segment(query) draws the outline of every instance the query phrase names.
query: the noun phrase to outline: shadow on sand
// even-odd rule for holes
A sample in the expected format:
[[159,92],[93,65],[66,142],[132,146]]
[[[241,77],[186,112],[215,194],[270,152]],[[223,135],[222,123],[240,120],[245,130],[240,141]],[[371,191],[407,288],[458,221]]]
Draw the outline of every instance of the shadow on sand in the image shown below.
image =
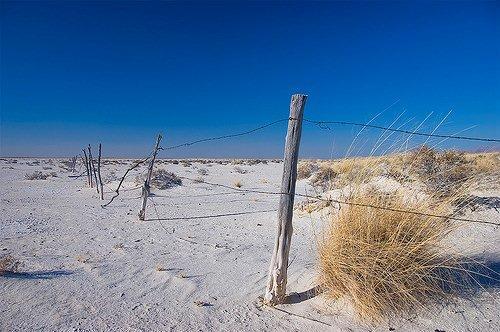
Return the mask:
[[[456,271],[456,279],[464,281],[464,287],[460,289],[456,289],[456,287],[451,287],[444,282],[442,286],[445,292],[452,292],[454,295],[465,298],[469,298],[478,292],[491,290],[500,288],[500,260],[490,260],[483,257],[470,257],[466,260],[470,262],[463,265],[464,271]],[[286,297],[285,302],[287,304],[295,304],[303,302],[313,298],[322,293],[323,291],[321,286],[317,285],[305,291],[297,293],[291,293]],[[449,269],[443,273],[449,273]]]
[[52,271],[45,271],[23,272],[18,272],[6,271],[1,274],[0,273],[0,277],[6,278],[25,279],[51,279],[64,276],[70,275],[74,272],[62,270],[54,270]]

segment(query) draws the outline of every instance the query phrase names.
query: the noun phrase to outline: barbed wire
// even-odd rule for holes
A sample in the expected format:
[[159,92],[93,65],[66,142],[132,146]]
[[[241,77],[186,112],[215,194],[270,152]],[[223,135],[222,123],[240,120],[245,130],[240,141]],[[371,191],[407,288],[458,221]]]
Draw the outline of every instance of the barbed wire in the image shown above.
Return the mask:
[[309,123],[315,124],[322,129],[331,129],[326,125],[330,124],[345,125],[350,125],[371,128],[383,130],[408,134],[419,136],[432,137],[454,139],[490,142],[500,142],[500,139],[490,138],[484,138],[464,136],[426,133],[402,129],[398,129],[376,125],[361,123],[345,121],[317,121],[303,118],[303,121]]
[[115,191],[115,195],[105,204],[101,205],[103,208],[108,206],[113,202],[115,198],[119,196],[120,192],[121,191],[119,191],[123,183],[129,172],[146,162],[152,157],[154,151],[153,151],[145,158],[137,161],[130,167],[126,170],[119,183]]
[[163,150],[169,150],[196,144],[209,141],[219,140],[237,137],[247,135],[274,125],[283,122],[287,121],[291,118],[282,119],[267,123],[253,129],[242,132],[231,134],[213,137],[204,138],[193,141],[180,144],[167,147],[163,147]]
[[227,213],[208,215],[194,216],[178,217],[174,217],[151,219],[146,219],[145,221],[163,220],[167,221],[182,220],[205,219],[222,217],[231,216],[245,215],[250,214],[256,214],[260,213],[275,212],[279,210],[275,209],[268,209],[270,210],[248,211],[247,211]]
[[[398,129],[365,123],[346,121],[313,120],[305,118],[302,120],[307,123],[315,124],[322,129],[330,129],[327,124],[350,125],[371,128],[419,136],[464,140],[490,142],[500,142],[500,139],[492,138],[487,138],[464,136],[441,134],[427,133],[402,129]],[[203,138],[197,140],[166,147],[162,147],[162,150],[170,150],[193,145],[204,142],[227,139],[241,136],[248,135],[279,123],[291,120],[297,120],[297,119],[289,117],[270,122],[249,130],[232,134]]]
[[[318,196],[314,196],[298,193],[293,194],[299,197],[318,200],[330,203],[335,203],[339,204],[366,207],[391,211],[396,212],[412,214],[431,217],[457,221],[477,223],[492,225],[496,226],[500,226],[500,223],[497,223],[489,221],[479,220],[434,214],[426,213],[417,211],[409,210],[398,209],[389,207],[370,204],[345,201],[329,198],[325,198]],[[237,188],[222,184],[204,181],[200,182],[213,186],[215,186],[230,189],[235,191],[255,193],[271,195],[290,195],[290,193],[282,192],[274,192],[262,190],[257,190]],[[182,179],[193,180],[193,179],[186,177],[180,176],[178,177]]]

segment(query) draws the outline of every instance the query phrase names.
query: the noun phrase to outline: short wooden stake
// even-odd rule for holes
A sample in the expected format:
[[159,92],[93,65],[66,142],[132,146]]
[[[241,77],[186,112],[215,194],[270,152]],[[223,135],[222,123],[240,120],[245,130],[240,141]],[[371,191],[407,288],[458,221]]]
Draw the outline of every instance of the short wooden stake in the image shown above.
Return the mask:
[[296,94],[291,96],[290,115],[285,145],[284,162],[284,167],[282,177],[282,181],[277,224],[277,233],[273,253],[269,270],[268,281],[264,301],[267,305],[273,305],[283,303],[286,295],[287,273],[290,246],[293,230],[292,224],[295,189],[295,185],[297,174],[297,166],[303,116],[304,108],[307,97],[306,95]]
[[145,214],[147,203],[147,198],[149,197],[150,191],[150,183],[153,170],[154,163],[159,149],[159,145],[162,138],[161,134],[159,134],[157,138],[155,146],[153,151],[153,155],[149,165],[147,176],[143,185],[142,190],[142,207],[138,215],[140,220],[144,220],[145,218]]

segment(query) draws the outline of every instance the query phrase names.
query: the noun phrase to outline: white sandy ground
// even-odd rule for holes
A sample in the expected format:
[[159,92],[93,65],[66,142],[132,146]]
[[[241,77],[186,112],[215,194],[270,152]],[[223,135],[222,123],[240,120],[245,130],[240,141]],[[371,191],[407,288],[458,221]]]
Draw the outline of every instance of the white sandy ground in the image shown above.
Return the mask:
[[[11,255],[22,263],[18,273],[0,277],[0,331],[321,331],[500,331],[500,284],[494,283],[473,297],[436,305],[433,309],[376,326],[368,326],[359,322],[346,302],[329,303],[320,295],[309,299],[305,292],[315,286],[315,250],[314,231],[319,229],[319,221],[308,216],[295,215],[289,273],[288,292],[303,293],[293,297],[295,303],[282,305],[275,308],[261,307],[258,299],[264,292],[271,251],[276,231],[276,212],[261,212],[277,208],[278,196],[240,193],[223,194],[231,191],[185,180],[182,186],[156,192],[154,199],[160,222],[152,204],[148,205],[146,221],[137,221],[140,190],[124,191],[110,207],[102,208],[95,190],[85,187],[85,178],[71,179],[70,173],[60,170],[57,161],[40,160],[40,165],[30,164],[36,159],[2,159],[0,163],[1,222],[0,227],[0,256]],[[270,163],[239,167],[249,172],[240,175],[232,165],[194,163],[189,167],[164,163],[158,165],[180,175],[195,178],[199,176],[197,168],[208,170],[205,180],[232,186],[235,180],[241,180],[243,187],[277,191],[281,178],[282,163]],[[457,247],[488,258],[492,267],[499,271],[500,259],[500,228],[468,223],[453,236]],[[465,217],[500,222],[499,213],[495,208],[483,207]],[[59,176],[46,180],[24,180],[24,174],[50,166]],[[167,220],[173,218],[213,215],[251,211],[251,214],[195,219]],[[104,176],[114,169],[120,176],[126,165],[104,165]],[[307,180],[298,182],[298,191],[305,193]],[[107,199],[117,183],[113,181],[106,190]],[[145,168],[141,168],[130,176],[131,181]],[[127,189],[136,185],[132,181],[124,183]],[[497,197],[500,192],[482,194]]]

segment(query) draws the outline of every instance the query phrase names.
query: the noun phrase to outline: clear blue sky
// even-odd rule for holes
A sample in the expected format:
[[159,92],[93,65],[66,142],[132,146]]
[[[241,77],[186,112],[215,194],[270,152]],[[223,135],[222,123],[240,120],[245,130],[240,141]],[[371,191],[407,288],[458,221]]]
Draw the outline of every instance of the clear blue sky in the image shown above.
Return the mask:
[[[435,112],[421,129],[430,131],[449,110],[454,111],[437,132],[450,134],[477,124],[463,135],[498,137],[500,115],[500,6],[498,2],[313,3],[161,2],[1,2],[1,156],[64,156],[77,154],[85,144],[102,142],[107,156],[138,156],[148,153],[157,132],[162,132],[168,145],[202,137],[230,133],[288,116],[288,106],[291,93],[301,92],[309,95],[305,116],[310,119],[367,121],[395,101],[399,102],[375,120],[376,124],[389,124],[405,109],[402,120],[409,121],[405,128],[413,128],[431,112]],[[205,144],[163,153],[161,157],[281,157],[285,128],[283,123],[253,136],[212,144]],[[331,132],[305,125],[300,154],[305,157],[324,157],[344,154],[358,128],[332,126]],[[447,140],[443,146],[471,149],[496,146]],[[366,152],[379,132],[370,130],[359,144],[361,153]]]

